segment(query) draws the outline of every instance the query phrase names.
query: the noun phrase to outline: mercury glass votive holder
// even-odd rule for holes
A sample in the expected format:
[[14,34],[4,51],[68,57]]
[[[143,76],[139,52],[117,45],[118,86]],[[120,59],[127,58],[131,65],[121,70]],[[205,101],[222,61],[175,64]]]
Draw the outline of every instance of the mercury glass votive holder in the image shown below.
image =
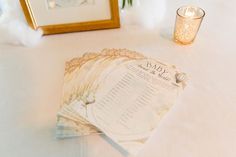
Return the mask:
[[190,44],[195,40],[193,39],[195,39],[199,29],[204,16],[205,16],[205,11],[202,9],[198,7],[194,6],[182,6],[184,7],[180,7],[177,11],[175,26],[174,37],[174,41],[180,44],[185,44],[183,45]]

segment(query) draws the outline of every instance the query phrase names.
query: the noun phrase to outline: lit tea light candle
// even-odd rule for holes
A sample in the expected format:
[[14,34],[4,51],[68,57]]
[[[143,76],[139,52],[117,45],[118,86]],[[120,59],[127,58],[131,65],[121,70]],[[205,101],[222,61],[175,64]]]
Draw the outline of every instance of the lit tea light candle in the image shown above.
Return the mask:
[[177,43],[184,44],[189,44],[193,42],[196,37],[198,31],[204,16],[205,16],[205,14],[204,10],[198,7],[192,6],[185,6],[178,9],[177,12],[175,27],[174,35],[174,39]]

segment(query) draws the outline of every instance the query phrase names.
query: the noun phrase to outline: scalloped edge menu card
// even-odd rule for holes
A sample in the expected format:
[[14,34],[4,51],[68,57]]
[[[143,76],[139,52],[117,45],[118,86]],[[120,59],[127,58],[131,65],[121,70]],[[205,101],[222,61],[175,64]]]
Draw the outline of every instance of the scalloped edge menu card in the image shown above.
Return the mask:
[[176,99],[185,86],[185,74],[177,70],[174,66],[163,63],[157,60],[148,58],[138,53],[122,49],[107,49],[102,52],[100,56],[94,56],[90,60],[83,64],[83,70],[81,64],[79,68],[73,66],[67,69],[66,84],[64,91],[65,102],[67,102],[66,108],[63,112],[71,116],[68,118],[75,117],[75,121],[79,118],[78,125],[82,125],[81,131],[85,130],[86,134],[95,133],[103,133],[105,134],[130,154],[136,154],[142,149],[144,145],[154,132],[163,116],[167,113],[175,102]]

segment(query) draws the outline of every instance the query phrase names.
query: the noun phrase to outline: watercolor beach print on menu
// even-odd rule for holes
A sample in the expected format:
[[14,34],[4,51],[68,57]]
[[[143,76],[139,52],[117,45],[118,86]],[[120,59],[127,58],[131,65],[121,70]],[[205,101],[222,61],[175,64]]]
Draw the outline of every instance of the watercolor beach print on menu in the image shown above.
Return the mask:
[[143,149],[145,144],[151,137],[163,118],[173,106],[176,100],[186,85],[186,74],[180,71],[170,64],[161,62],[153,58],[149,58],[137,52],[124,49],[104,49],[101,53],[97,52],[87,53],[80,57],[74,58],[66,63],[64,79],[62,103],[59,111],[57,115],[57,123],[56,136],[59,138],[67,138],[86,135],[103,133],[111,139],[128,153],[133,155],[137,154]]
[[85,31],[102,29],[119,28],[120,26],[118,0],[57,0],[47,0],[43,1],[33,0],[20,0],[22,8],[24,12],[26,19],[28,23],[32,28],[36,30],[38,29],[42,29],[44,35],[52,34],[65,33],[80,31]]

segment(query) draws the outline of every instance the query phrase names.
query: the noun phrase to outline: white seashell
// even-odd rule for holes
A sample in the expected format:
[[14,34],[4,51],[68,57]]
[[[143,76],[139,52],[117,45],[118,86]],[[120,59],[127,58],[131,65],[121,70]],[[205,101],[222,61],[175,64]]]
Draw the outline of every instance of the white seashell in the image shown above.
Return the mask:
[[176,74],[176,82],[178,83],[186,81],[187,77],[188,76],[184,73],[180,73]]
[[95,97],[94,93],[90,93],[87,97],[87,103],[90,104],[95,102]]

